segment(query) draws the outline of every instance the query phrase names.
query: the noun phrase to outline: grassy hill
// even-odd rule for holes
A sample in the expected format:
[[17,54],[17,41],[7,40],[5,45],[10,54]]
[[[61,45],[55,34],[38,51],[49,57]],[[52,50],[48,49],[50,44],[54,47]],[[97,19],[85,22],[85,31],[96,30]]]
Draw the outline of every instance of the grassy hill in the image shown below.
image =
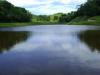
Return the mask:
[[100,16],[89,17],[83,16],[85,17],[81,16],[83,17],[77,17],[68,23],[68,24],[73,25],[100,25]]

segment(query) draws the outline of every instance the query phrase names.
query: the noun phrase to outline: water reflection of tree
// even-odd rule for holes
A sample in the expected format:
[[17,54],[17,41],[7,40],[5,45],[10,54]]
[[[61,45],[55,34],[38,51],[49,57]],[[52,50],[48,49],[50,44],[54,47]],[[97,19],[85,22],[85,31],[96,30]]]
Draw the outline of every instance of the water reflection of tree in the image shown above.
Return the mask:
[[100,51],[100,30],[89,30],[84,32],[83,32],[79,34],[79,36],[80,40],[86,43],[91,49],[93,51],[97,50]]
[[26,40],[28,36],[28,32],[0,32],[0,53],[4,51],[4,50],[8,50],[14,45],[19,42]]

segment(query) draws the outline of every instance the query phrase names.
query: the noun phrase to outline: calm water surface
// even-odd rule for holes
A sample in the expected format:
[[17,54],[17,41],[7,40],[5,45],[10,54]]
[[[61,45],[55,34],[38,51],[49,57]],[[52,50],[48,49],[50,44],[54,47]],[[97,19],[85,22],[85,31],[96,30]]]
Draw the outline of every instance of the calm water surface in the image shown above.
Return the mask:
[[90,26],[63,26],[65,25],[57,26],[51,26],[47,25],[49,26],[34,26],[18,27],[4,28],[0,28],[0,75],[99,75],[100,73],[100,27]]

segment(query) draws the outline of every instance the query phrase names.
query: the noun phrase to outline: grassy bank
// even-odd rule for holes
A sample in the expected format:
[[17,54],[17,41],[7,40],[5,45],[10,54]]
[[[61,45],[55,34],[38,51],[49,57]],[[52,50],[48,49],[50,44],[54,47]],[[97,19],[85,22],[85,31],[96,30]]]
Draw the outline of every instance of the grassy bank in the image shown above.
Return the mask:
[[[71,22],[65,24],[70,25],[100,25],[100,16],[91,17],[87,17],[85,16],[83,17],[78,17],[72,20]],[[10,27],[21,26],[25,26],[38,25],[54,25],[58,24],[56,25],[60,24],[56,22],[31,22],[27,23],[0,23],[0,27]]]
[[100,16],[89,17],[83,16],[85,17],[78,17],[74,19],[70,22],[67,24],[74,25],[100,25]]
[[31,22],[29,23],[0,23],[0,27],[10,27],[23,26],[28,26],[41,25],[55,25],[59,23],[55,23],[45,22],[47,23],[43,22]]
[[31,23],[0,23],[0,27],[7,27],[20,26],[24,26],[31,25]]

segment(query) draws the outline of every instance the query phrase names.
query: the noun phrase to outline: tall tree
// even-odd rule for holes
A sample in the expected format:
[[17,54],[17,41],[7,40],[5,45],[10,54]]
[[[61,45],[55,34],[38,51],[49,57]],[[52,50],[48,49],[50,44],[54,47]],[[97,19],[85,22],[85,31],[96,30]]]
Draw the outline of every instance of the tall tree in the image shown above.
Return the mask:
[[0,22],[27,22],[31,21],[32,16],[30,12],[28,12],[25,8],[17,7],[8,2],[9,1],[4,0],[0,0]]

